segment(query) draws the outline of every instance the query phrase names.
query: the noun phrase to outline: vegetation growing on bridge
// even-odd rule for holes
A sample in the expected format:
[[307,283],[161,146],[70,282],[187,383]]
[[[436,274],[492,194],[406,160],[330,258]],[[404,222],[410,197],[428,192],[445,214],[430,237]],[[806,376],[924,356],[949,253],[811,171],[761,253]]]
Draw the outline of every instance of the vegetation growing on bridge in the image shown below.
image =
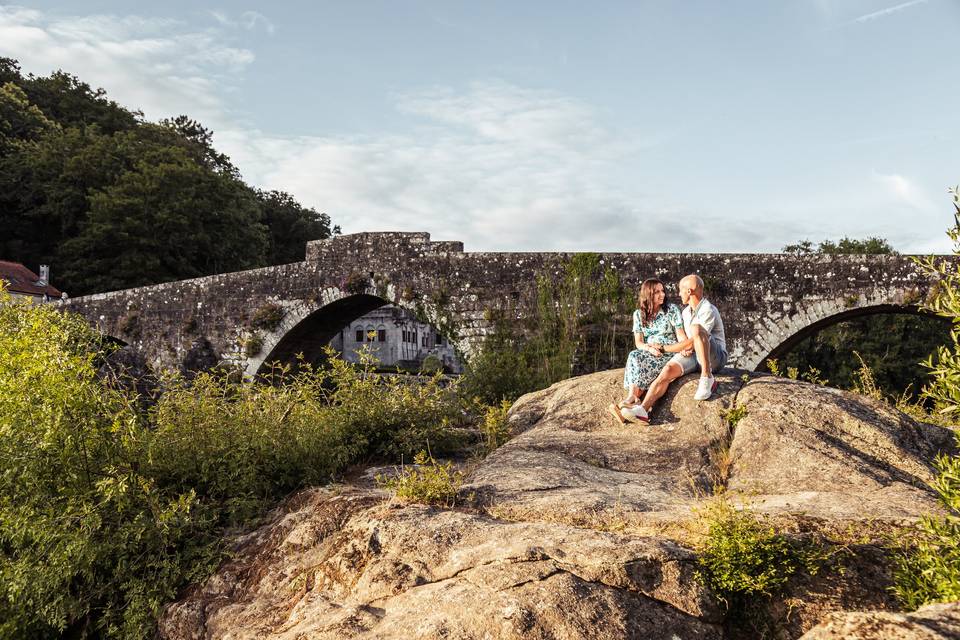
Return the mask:
[[523,322],[511,321],[514,314],[508,309],[489,310],[486,318],[494,327],[493,334],[485,340],[482,351],[468,362],[464,382],[465,391],[492,405],[504,400],[512,400],[527,392],[542,388],[575,374],[622,366],[621,360],[631,344],[629,320],[634,306],[633,294],[625,288],[616,272],[604,264],[598,253],[578,253],[559,266],[563,274],[558,280],[543,273],[528,294],[535,297],[534,314]]

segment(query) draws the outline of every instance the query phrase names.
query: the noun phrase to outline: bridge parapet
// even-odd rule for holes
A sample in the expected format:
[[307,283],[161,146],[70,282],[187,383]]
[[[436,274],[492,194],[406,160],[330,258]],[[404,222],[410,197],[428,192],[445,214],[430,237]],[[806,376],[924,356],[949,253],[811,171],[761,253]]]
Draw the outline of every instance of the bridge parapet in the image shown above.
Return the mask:
[[431,241],[429,232],[363,232],[352,234],[336,236],[327,239],[308,242],[306,250],[306,262],[319,262],[326,258],[346,255],[359,256],[379,256],[406,255],[418,256],[463,253],[464,249],[463,243],[458,241]]
[[[288,359],[299,350],[314,353],[343,326],[380,304],[392,303],[409,308],[438,327],[468,356],[481,346],[493,327],[492,318],[522,319],[535,314],[537,278],[563,279],[574,253],[464,252],[462,242],[431,242],[429,233],[357,233],[309,243],[304,262],[71,299],[66,306],[86,316],[107,334],[137,346],[156,364],[177,367],[198,342],[207,341],[222,360],[231,361],[251,373],[274,358]],[[676,282],[686,273],[699,272],[707,284],[707,295],[723,312],[732,364],[747,368],[759,367],[765,358],[806,331],[848,316],[888,310],[909,311],[929,292],[931,281],[909,256],[796,256],[781,254],[683,254],[611,253],[594,254],[604,267],[612,270],[628,290],[635,290],[645,277],[658,277],[667,284],[668,298],[677,303]],[[258,328],[253,320],[266,304],[284,309],[284,319],[273,328]],[[245,346],[255,339],[262,343],[262,352],[251,354]],[[629,332],[629,316],[619,322]]]

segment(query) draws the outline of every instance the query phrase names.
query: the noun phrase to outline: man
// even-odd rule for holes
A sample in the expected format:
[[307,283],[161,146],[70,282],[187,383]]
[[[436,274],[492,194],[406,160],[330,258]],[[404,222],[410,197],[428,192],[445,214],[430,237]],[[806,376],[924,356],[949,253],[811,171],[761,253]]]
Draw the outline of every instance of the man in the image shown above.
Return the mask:
[[653,345],[663,351],[677,354],[666,365],[648,389],[642,403],[628,410],[639,420],[649,422],[648,415],[654,404],[666,391],[671,382],[685,374],[700,369],[701,375],[694,398],[698,400],[707,400],[716,389],[717,383],[712,373],[726,365],[727,354],[723,324],[718,310],[704,296],[704,285],[702,279],[694,273],[681,279],[679,286],[681,301],[686,305],[681,314],[687,339],[671,345]]

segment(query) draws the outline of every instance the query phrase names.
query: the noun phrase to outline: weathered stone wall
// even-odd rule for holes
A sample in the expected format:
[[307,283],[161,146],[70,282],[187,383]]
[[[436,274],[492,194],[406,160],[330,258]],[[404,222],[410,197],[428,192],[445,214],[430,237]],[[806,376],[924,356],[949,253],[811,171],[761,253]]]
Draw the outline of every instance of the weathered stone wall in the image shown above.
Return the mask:
[[[561,278],[573,253],[464,252],[461,242],[431,242],[427,233],[360,233],[309,243],[304,262],[76,298],[64,305],[96,323],[104,333],[140,348],[153,363],[168,367],[181,367],[188,352],[207,340],[222,359],[236,364],[252,375],[268,360],[287,360],[301,350],[310,357],[346,323],[387,301],[413,310],[437,326],[469,356],[492,329],[489,310],[509,310],[515,319],[531,313],[531,293],[540,274]],[[697,272],[707,281],[708,297],[722,311],[732,365],[753,370],[770,354],[816,325],[827,324],[840,317],[884,310],[911,310],[927,293],[931,284],[908,256],[794,256],[782,254],[645,254],[613,253],[599,255],[603,265],[615,271],[630,290],[646,277],[658,277],[668,284],[668,297],[677,302],[676,282],[686,273]],[[255,328],[250,325],[259,308],[268,303],[281,305],[286,313],[277,326]],[[263,343],[258,353],[244,347],[250,340]]]

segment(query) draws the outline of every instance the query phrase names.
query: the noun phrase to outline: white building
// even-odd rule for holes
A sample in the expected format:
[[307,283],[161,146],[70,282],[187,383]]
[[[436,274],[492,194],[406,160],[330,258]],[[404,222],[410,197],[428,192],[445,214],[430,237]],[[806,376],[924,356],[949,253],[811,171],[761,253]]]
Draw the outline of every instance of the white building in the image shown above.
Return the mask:
[[33,302],[46,302],[52,300],[58,300],[66,296],[61,291],[49,284],[49,267],[45,265],[40,265],[40,276],[33,272],[21,263],[5,261],[0,260],[0,280],[7,291],[15,298],[26,298]]
[[391,305],[385,305],[359,318],[343,328],[330,344],[348,362],[358,362],[357,351],[365,346],[380,362],[382,367],[418,371],[431,355],[442,366],[445,372],[458,374],[462,372],[462,367],[454,348],[432,325],[418,320],[410,311]]

